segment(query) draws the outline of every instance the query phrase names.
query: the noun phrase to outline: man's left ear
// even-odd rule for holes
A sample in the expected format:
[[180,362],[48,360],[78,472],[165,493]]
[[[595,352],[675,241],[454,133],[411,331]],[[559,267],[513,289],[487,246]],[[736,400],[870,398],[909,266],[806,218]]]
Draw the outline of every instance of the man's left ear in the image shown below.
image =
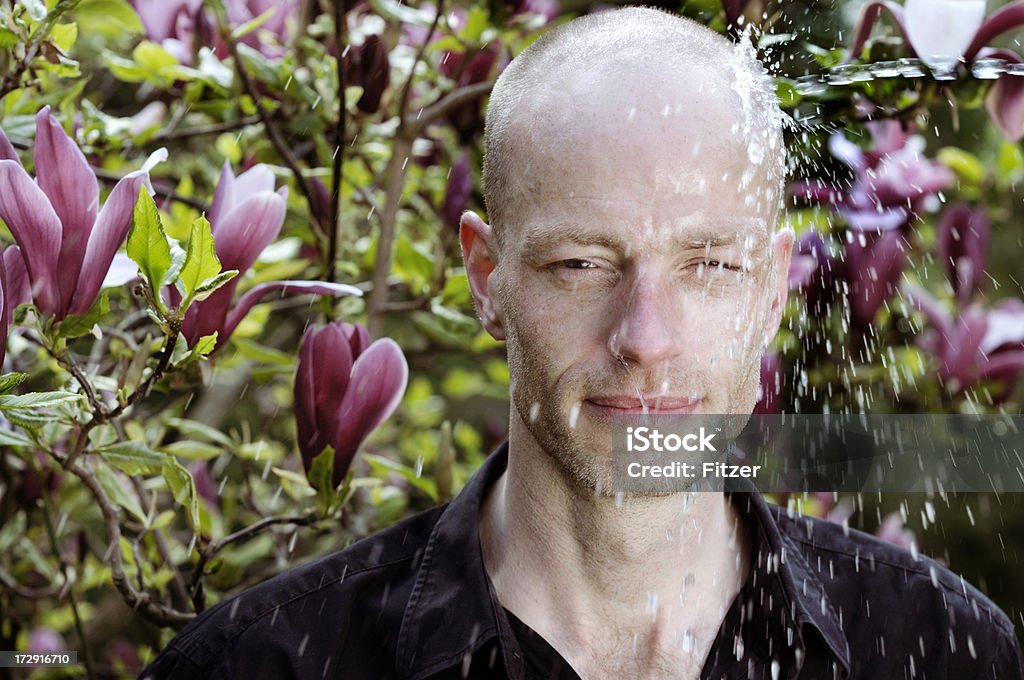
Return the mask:
[[787,227],[777,231],[773,236],[771,244],[771,254],[774,264],[774,280],[766,282],[773,292],[773,296],[766,321],[764,342],[766,346],[771,342],[779,328],[787,300],[789,289],[788,277],[793,245],[795,240],[794,233],[791,228]]

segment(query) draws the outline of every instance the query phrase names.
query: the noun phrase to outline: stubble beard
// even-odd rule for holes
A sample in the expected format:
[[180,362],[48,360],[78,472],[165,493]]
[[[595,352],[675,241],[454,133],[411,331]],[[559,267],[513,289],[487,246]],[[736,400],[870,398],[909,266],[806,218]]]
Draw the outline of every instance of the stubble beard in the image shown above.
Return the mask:
[[[586,415],[581,396],[587,394],[585,384],[571,376],[561,375],[556,384],[548,384],[555,371],[544,348],[523,340],[519,333],[508,329],[507,348],[510,373],[514,380],[512,395],[513,405],[520,419],[541,450],[556,463],[566,481],[578,491],[604,496],[613,496],[611,447],[612,443],[611,429],[597,425]],[[574,406],[578,408],[574,427],[570,423]]]

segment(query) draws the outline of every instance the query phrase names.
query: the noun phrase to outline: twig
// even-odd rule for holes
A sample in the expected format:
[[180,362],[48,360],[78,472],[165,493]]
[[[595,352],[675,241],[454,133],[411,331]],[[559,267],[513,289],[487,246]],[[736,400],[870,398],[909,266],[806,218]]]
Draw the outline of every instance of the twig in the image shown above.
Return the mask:
[[147,140],[147,144],[161,144],[166,142],[177,141],[203,136],[220,134],[237,130],[261,122],[259,115],[251,115],[235,121],[229,121],[218,123],[199,125],[179,130],[158,133]]
[[92,418],[82,426],[73,449],[64,462],[65,469],[70,469],[70,467],[84,450],[90,433],[95,427],[118,417],[126,410],[145,397],[156,382],[162,378],[168,367],[180,332],[180,325],[173,327],[171,334],[167,338],[164,348],[157,365],[153,371],[129,396],[125,401],[109,411],[101,409],[94,410]]
[[[244,91],[251,98],[271,142],[282,160],[292,173],[299,189],[310,206],[314,206],[313,194],[310,186],[298,165],[297,161],[280,131],[265,108],[245,67],[239,53],[236,41],[232,39],[230,32],[227,27],[222,25],[221,30],[222,39],[228,47]],[[327,226],[323,224],[325,217],[314,210],[311,212],[326,234]]]
[[488,81],[465,86],[451,92],[433,104],[425,108],[421,114],[408,125],[408,133],[417,136],[421,134],[427,126],[439,118],[444,116],[463,105],[488,94],[495,83]]
[[0,566],[0,586],[21,597],[28,599],[42,599],[59,596],[63,587],[55,585],[45,588],[29,588],[18,583],[15,578]]
[[[408,160],[413,141],[422,127],[409,121],[408,103],[416,70],[425,53],[429,40],[424,40],[418,49],[401,93],[398,110],[400,119],[387,169],[386,203],[380,218],[380,233],[378,238],[372,289],[367,304],[368,330],[372,338],[380,336],[387,303],[387,280],[392,265],[394,235],[399,207],[403,191]],[[444,0],[438,0],[435,15],[427,36],[433,35],[444,12]]]
[[337,53],[336,63],[338,110],[338,118],[334,132],[334,152],[332,170],[332,190],[329,223],[327,265],[327,281],[335,282],[337,253],[340,227],[341,201],[341,192],[345,139],[346,117],[345,78],[343,52],[345,21],[344,0],[334,0],[333,5],[335,46]]
[[6,95],[20,87],[21,78],[38,55],[42,40],[48,37],[52,28],[64,13],[78,5],[78,0],[61,0],[53,8],[32,34],[30,43],[26,46],[24,56],[11,67],[0,82],[0,102],[4,99]]
[[191,584],[193,604],[197,612],[201,612],[205,607],[205,598],[202,592],[201,581],[206,564],[224,548],[232,543],[252,537],[272,526],[286,524],[297,526],[307,526],[317,521],[318,516],[314,511],[304,515],[266,518],[226,536],[209,544],[200,551],[199,558],[193,570]]
[[[185,583],[180,571],[175,567],[162,530],[154,529],[152,533],[157,549],[167,568],[171,569],[174,576],[171,581],[172,595],[178,600],[174,603],[178,606],[187,606],[189,599]],[[145,489],[144,484],[135,476],[131,476],[131,483],[141,498]],[[122,433],[122,439],[126,438]]]
[[[209,204],[194,198],[180,195],[172,190],[160,188],[157,183],[153,187],[155,193],[162,197],[191,207],[201,212],[209,212]],[[94,173],[99,180],[109,184],[115,184],[122,179],[121,175],[98,168],[92,168]]]
[[65,462],[64,467],[79,478],[91,492],[99,505],[107,530],[109,547],[108,551],[112,582],[129,606],[136,610],[146,618],[161,626],[180,626],[192,620],[195,615],[187,612],[181,612],[154,601],[148,592],[136,590],[132,585],[125,570],[120,548],[121,533],[120,522],[120,513],[103,490],[92,470],[77,462]]

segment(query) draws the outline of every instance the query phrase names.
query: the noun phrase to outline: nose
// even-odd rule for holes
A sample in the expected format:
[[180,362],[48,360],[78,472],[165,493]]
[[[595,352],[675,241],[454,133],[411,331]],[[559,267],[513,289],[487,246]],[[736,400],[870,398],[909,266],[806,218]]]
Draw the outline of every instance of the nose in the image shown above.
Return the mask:
[[629,289],[628,295],[620,314],[615,315],[614,321],[609,337],[609,347],[613,355],[629,364],[644,367],[653,367],[680,353],[683,346],[683,332],[680,306],[681,302],[674,294],[671,284],[659,277],[651,275],[638,275]]

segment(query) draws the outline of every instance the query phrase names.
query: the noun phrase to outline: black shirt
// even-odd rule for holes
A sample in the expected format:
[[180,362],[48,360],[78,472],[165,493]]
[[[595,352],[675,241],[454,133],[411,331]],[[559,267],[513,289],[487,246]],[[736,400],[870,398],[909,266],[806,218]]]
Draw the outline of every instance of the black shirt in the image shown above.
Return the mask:
[[[485,571],[478,534],[478,512],[487,488],[505,471],[508,443],[501,444],[453,501],[416,515],[332,555],[291,570],[215,605],[186,626],[140,676],[157,680],[223,678],[283,680],[333,678],[341,680],[451,678],[571,679],[577,676],[549,644],[503,608]],[[782,510],[753,492],[730,496],[749,524],[753,541],[751,574],[722,623],[702,673],[702,679],[781,678],[913,678],[1024,679],[1020,651],[1011,622],[988,598],[938,563],[854,530]]]

